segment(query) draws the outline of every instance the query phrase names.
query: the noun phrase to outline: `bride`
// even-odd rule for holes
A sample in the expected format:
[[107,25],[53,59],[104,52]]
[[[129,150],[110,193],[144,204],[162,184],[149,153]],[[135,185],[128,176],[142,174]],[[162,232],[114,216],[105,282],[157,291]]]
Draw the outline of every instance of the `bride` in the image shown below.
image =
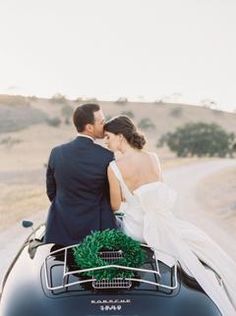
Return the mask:
[[[119,209],[125,205],[124,212],[125,214],[122,225],[122,230],[131,237],[141,242],[145,242],[152,247],[168,252],[176,257],[185,271],[196,279],[207,294],[215,303],[224,316],[231,316],[236,315],[236,263],[212,240],[202,231],[190,223],[181,220],[175,217],[172,211],[176,197],[175,191],[162,182],[161,168],[158,157],[155,153],[144,151],[143,148],[146,142],[144,136],[140,134],[132,121],[127,116],[118,116],[107,122],[104,127],[105,142],[110,150],[121,153],[120,157],[110,163],[108,170],[108,177],[110,189],[111,206],[114,211]],[[220,276],[223,281],[223,286],[220,285],[219,280],[200,262],[203,262],[212,268]],[[171,267],[172,263],[167,256],[158,258]]]

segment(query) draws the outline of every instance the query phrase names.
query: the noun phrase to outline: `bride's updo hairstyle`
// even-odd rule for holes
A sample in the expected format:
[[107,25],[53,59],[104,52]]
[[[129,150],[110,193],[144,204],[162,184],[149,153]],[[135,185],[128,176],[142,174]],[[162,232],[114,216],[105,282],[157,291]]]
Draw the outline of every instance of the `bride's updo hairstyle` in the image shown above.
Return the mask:
[[105,123],[104,127],[104,131],[106,131],[112,133],[116,135],[120,134],[124,136],[124,137],[131,147],[138,149],[142,149],[144,146],[146,142],[144,135],[139,132],[136,127],[132,120],[127,116],[123,115],[121,115],[111,119],[107,122]]

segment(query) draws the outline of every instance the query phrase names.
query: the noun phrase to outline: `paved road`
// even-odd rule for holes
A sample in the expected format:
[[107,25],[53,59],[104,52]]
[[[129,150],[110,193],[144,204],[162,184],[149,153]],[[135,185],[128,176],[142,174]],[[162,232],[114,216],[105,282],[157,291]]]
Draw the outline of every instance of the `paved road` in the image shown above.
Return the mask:
[[[227,251],[235,254],[235,261],[236,259],[236,246],[234,245],[236,240],[236,232],[227,231],[222,223],[218,221],[220,219],[206,213],[201,203],[196,199],[196,190],[201,180],[210,175],[227,168],[236,167],[236,160],[221,159],[223,160],[219,160],[197,163],[191,165],[183,166],[165,172],[164,177],[165,181],[175,189],[179,193],[179,198],[176,207],[176,215],[180,217],[188,220],[207,231],[209,235],[213,238]],[[30,229],[23,229],[19,222],[15,226],[1,233],[0,234],[1,245],[0,246],[0,281],[2,279],[4,272],[16,253],[20,246],[29,234]],[[42,211],[30,219],[35,221],[36,225],[44,221],[46,215],[46,211]]]

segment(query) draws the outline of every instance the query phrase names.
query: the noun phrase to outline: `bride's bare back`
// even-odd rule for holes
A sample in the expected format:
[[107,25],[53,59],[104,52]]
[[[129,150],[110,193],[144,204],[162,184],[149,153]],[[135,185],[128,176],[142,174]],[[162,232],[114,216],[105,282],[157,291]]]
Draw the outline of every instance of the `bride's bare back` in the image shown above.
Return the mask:
[[145,184],[153,182],[162,180],[161,171],[159,160],[156,154],[154,153],[142,151],[134,151],[117,160],[117,165],[128,188],[132,192],[139,187]]

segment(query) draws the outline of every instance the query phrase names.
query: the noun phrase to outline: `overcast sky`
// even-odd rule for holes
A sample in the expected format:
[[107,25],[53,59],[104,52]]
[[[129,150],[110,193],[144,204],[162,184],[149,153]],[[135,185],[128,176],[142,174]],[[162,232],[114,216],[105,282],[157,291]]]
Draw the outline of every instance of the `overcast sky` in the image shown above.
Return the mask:
[[198,102],[203,99],[210,98],[229,110],[236,109],[236,0],[62,0],[0,0],[0,93],[36,95],[49,97],[58,92],[72,98],[82,96],[112,99],[122,96],[133,98],[142,96],[149,101],[166,96],[187,102]]

